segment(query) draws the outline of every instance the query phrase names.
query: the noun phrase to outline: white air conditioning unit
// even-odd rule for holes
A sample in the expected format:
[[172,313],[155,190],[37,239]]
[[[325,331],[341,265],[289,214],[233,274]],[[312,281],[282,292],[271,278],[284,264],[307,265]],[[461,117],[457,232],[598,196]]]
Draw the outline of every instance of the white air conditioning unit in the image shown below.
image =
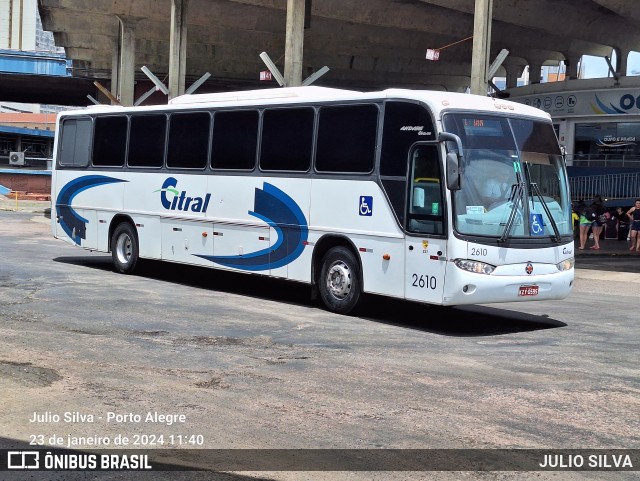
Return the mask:
[[9,165],[16,166],[24,166],[25,164],[25,156],[24,152],[10,152],[9,161]]

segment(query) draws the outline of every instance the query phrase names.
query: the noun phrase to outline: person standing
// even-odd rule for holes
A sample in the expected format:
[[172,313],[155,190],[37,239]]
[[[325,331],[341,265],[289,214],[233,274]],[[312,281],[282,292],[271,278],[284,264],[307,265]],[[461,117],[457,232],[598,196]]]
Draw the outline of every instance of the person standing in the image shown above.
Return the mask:
[[614,215],[617,220],[617,239],[626,241],[628,237],[629,231],[629,221],[628,217],[624,211],[622,207],[617,207]]
[[634,207],[633,207],[627,211],[627,215],[630,221],[631,225],[631,230],[630,234],[631,244],[630,251],[636,250],[636,252],[640,252],[640,199],[636,199]]
[[571,208],[572,206],[572,222],[574,237],[576,240],[579,236],[580,214],[579,216],[579,213],[572,203]]
[[592,218],[592,223],[591,225],[594,243],[595,244],[589,248],[595,250],[600,250],[599,240],[600,242],[600,236],[603,230],[603,225],[602,216],[604,215],[605,211],[601,196],[597,195],[594,200],[590,207],[591,214]]
[[580,200],[576,209],[579,214],[579,249],[584,250],[588,237],[589,231],[591,228],[592,220],[588,218],[588,209],[586,205],[583,200]]

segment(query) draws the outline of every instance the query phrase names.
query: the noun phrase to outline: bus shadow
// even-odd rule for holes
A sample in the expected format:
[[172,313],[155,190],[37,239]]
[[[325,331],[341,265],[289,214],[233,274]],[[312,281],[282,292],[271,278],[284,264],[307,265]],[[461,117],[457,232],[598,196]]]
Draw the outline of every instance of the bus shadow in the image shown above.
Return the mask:
[[[366,295],[356,316],[369,321],[446,336],[465,337],[490,336],[567,327],[565,323],[543,315],[535,315],[502,308],[477,305],[450,307],[428,305],[373,295]],[[257,299],[268,300],[306,307],[324,309],[320,302],[311,300],[309,285],[260,276],[159,261],[142,260],[138,266],[135,275],[146,278],[198,288],[240,295]],[[110,256],[89,256],[59,257],[53,261],[107,271],[114,271]]]
[[[275,278],[270,278],[259,275],[251,275],[229,271],[211,269],[196,266],[144,259],[139,261],[134,275],[140,277],[198,288],[236,294],[256,298],[306,306],[313,304],[310,298],[310,289],[308,285]],[[114,271],[111,256],[100,255],[96,256],[59,257],[52,260],[57,262],[87,267],[103,271]]]
[[65,264],[81,266],[106,271],[113,271],[113,264],[110,256],[74,256],[70,257],[58,257],[53,259],[53,261]]
[[417,303],[371,296],[366,306],[361,309],[360,316],[366,319],[373,321],[441,335],[460,337],[475,337],[500,335],[566,327],[566,323],[551,318],[546,315],[537,315],[496,307],[490,307],[482,305],[471,305],[452,307],[425,305]]

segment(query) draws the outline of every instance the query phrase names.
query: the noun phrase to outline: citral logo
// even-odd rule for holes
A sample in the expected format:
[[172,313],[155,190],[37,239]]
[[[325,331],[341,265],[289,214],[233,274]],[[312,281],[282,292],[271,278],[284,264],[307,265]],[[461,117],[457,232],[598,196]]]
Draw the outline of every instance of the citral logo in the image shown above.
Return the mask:
[[188,196],[186,191],[180,191],[176,189],[177,181],[174,177],[169,177],[164,182],[161,189],[154,191],[155,192],[160,192],[161,202],[164,208],[168,210],[188,211],[197,212],[206,212],[211,196],[209,192],[203,197],[196,197]]

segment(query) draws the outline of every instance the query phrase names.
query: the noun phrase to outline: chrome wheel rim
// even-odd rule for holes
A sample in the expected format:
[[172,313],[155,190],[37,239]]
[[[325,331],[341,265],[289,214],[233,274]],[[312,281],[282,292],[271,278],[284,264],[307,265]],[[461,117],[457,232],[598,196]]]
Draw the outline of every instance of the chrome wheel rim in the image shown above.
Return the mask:
[[128,264],[132,256],[132,240],[128,234],[124,233],[118,237],[116,245],[116,255],[119,262],[123,264]]
[[336,261],[328,268],[326,279],[326,286],[329,292],[337,299],[342,300],[348,296],[351,291],[352,281],[351,271],[348,265],[342,261]]

